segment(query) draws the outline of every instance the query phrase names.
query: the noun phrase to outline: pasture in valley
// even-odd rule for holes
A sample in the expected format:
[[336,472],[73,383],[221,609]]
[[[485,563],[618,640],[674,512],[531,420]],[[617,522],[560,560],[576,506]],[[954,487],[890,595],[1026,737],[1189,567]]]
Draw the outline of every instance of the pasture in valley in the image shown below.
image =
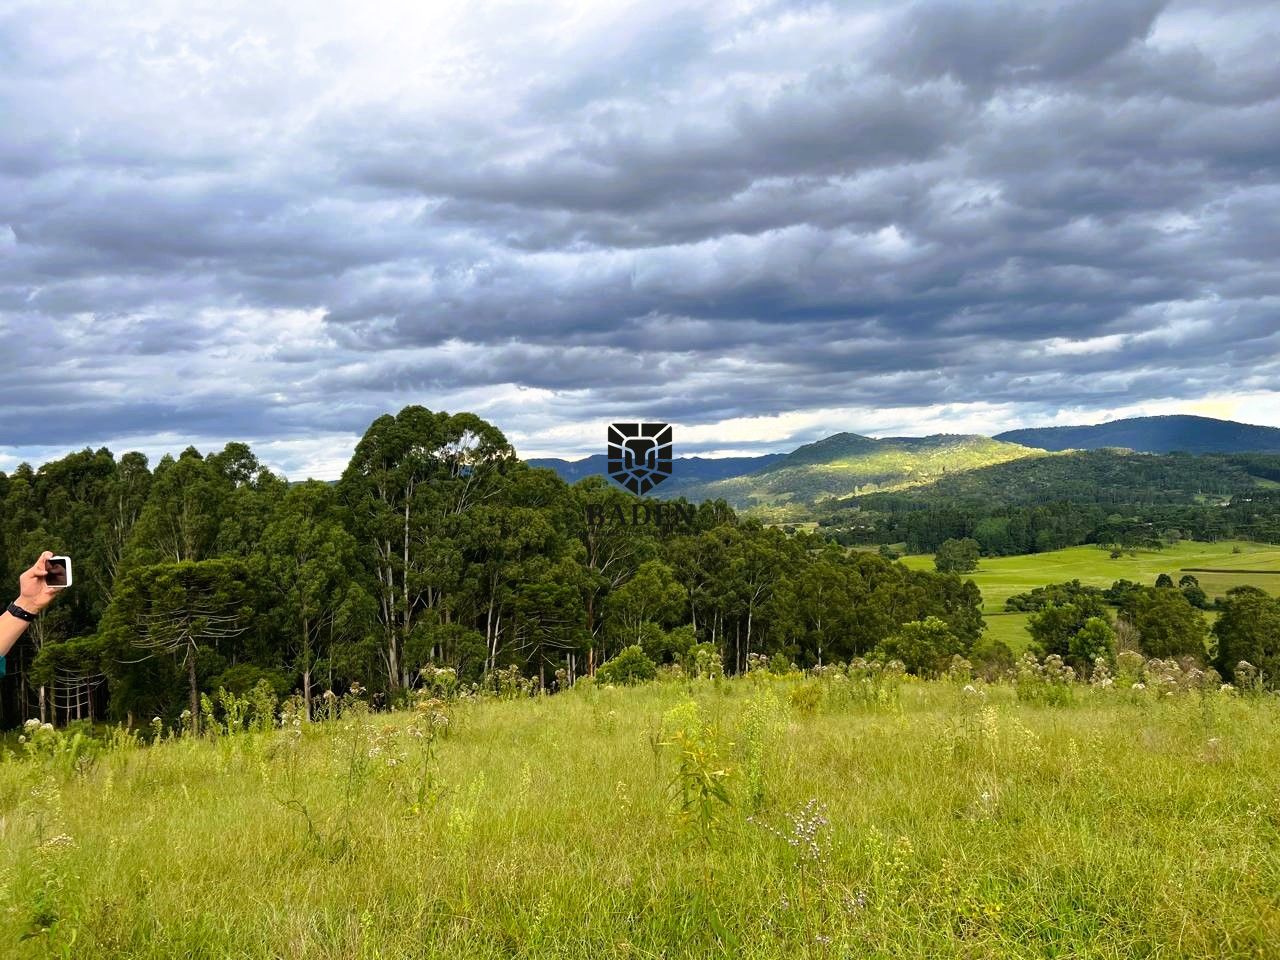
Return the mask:
[[[1095,545],[1078,546],[1042,553],[981,559],[977,571],[962,576],[975,582],[983,594],[983,612],[990,636],[1006,643],[1017,652],[1026,647],[1029,639],[1025,628],[1029,614],[1005,612],[1005,601],[1011,596],[1039,586],[1078,579],[1082,584],[1105,588],[1123,578],[1150,586],[1161,572],[1170,574],[1175,581],[1188,569],[1207,568],[1231,572],[1194,572],[1211,601],[1239,585],[1254,585],[1273,594],[1280,592],[1280,546],[1242,541],[1198,542],[1185,540],[1160,550],[1144,549],[1125,551],[1122,556],[1112,559],[1109,550]],[[905,556],[901,562],[914,569],[933,570],[933,555]]]

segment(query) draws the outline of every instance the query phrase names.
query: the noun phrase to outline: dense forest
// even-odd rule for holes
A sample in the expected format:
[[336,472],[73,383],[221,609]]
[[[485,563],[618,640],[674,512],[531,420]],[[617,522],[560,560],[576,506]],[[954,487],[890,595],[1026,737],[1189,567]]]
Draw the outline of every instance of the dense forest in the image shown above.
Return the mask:
[[551,471],[523,464],[498,429],[475,416],[410,407],[371,424],[338,483],[290,483],[265,468],[244,443],[205,456],[192,447],[151,467],[142,454],[84,450],[35,469],[25,464],[0,479],[0,555],[10,584],[43,548],[73,556],[77,583],[36,622],[10,654],[0,704],[7,726],[34,716],[56,723],[97,716],[141,723],[200,712],[200,698],[224,689],[241,693],[264,681],[280,696],[298,690],[308,700],[360,684],[380,703],[393,703],[438,668],[451,668],[463,683],[537,685],[553,691],[636,646],[654,663],[678,661],[736,673],[756,657],[782,657],[806,666],[866,653],[910,623],[927,621],[966,648],[981,632],[978,590],[956,576],[913,571],[866,552],[849,553],[819,535],[783,531],[737,517],[724,503],[703,503],[675,523],[631,524],[636,498],[596,477],[568,485]]
[[1280,543],[1280,456],[1260,454],[1224,455],[1154,455],[1102,450],[1024,459],[948,476],[930,485],[897,492],[873,494],[834,502],[824,507],[819,529],[844,544],[904,543],[909,552],[932,552],[947,539],[973,538],[988,556],[1041,552],[1090,542],[1128,547],[1184,538],[1212,541],[1232,537]]

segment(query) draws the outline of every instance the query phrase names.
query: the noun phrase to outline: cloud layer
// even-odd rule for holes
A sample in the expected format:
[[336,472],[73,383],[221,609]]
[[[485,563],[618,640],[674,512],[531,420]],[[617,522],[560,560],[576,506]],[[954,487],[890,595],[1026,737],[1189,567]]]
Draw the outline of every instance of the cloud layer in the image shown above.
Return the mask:
[[605,421],[628,417],[680,423],[685,453],[785,447],[835,429],[904,433],[928,429],[997,429],[1136,412],[1211,411],[1280,424],[1280,273],[1273,250],[1280,227],[1280,19],[1271,3],[841,4],[728,1],[716,4],[338,4],[17,3],[0,11],[0,323],[7,360],[0,384],[0,469],[88,444],[158,451],[248,438],[290,475],[333,476],[371,418],[408,402],[489,416],[527,453],[596,453]]

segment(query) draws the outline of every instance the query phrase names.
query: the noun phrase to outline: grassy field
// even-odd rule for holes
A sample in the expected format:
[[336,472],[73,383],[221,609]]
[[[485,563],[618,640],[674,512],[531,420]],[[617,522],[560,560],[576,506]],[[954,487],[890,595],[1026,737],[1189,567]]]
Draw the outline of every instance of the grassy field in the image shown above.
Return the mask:
[[0,764],[0,955],[8,957],[142,958],[713,957],[1280,957],[1280,711],[1276,700],[1191,692],[1159,699],[1149,690],[1075,688],[1073,704],[1053,707],[1020,702],[1008,684],[968,692],[949,682],[883,684],[873,697],[856,680],[795,678],[657,683],[634,689],[593,689],[533,700],[472,702],[390,715],[354,711],[327,723],[140,746],[123,737],[89,755],[65,732],[43,731]]
[[[1079,546],[1045,553],[981,559],[978,571],[969,575],[982,591],[989,635],[1006,642],[1016,651],[1025,648],[1027,613],[1004,614],[1004,604],[1007,597],[1047,584],[1079,579],[1082,583],[1105,587],[1122,578],[1150,585],[1160,573],[1169,573],[1176,582],[1185,568],[1206,567],[1234,571],[1226,573],[1194,573],[1211,599],[1242,583],[1258,586],[1273,594],[1280,591],[1280,550],[1279,546],[1241,541],[1202,542],[1184,541],[1162,550],[1142,550],[1111,560],[1109,552],[1096,546]],[[916,569],[933,569],[933,555],[914,555],[903,558],[905,564]],[[1271,570],[1274,574],[1244,572]]]

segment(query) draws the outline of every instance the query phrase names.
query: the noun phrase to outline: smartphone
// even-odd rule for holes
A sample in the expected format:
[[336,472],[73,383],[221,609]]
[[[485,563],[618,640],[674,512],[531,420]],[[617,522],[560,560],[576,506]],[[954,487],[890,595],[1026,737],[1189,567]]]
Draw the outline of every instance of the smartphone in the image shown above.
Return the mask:
[[65,588],[71,586],[73,581],[71,557],[67,556],[52,556],[46,562],[46,568],[47,574],[45,580],[46,586],[54,588]]

